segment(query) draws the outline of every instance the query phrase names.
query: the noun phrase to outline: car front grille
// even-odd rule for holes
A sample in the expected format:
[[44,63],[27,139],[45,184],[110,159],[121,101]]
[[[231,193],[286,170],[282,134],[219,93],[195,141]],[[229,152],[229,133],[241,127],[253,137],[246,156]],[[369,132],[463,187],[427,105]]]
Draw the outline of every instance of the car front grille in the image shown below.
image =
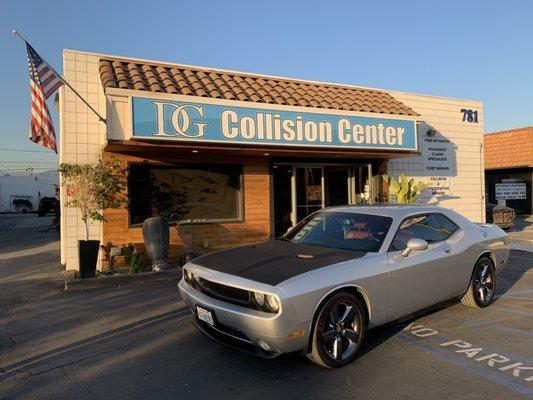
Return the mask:
[[239,305],[250,306],[250,292],[246,290],[240,289],[210,281],[200,277],[198,282],[200,291],[208,296]]

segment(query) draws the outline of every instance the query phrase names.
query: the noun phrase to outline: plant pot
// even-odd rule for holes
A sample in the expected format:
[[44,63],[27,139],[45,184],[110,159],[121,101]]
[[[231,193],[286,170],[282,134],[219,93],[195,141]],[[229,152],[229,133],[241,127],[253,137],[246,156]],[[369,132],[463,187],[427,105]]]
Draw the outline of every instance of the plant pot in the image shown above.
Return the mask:
[[145,220],[142,225],[142,232],[147,253],[152,261],[152,270],[157,271],[168,269],[169,237],[169,231],[168,222],[162,217],[152,217]]
[[84,279],[87,278],[91,278],[96,276],[96,268],[98,256],[100,241],[98,240],[78,240],[80,278]]

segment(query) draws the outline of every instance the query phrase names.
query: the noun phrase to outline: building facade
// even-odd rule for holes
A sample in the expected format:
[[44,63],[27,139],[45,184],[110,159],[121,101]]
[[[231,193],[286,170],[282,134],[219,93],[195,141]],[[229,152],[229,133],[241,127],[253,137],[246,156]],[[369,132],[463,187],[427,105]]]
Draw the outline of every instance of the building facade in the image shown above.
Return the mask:
[[[92,163],[100,157],[116,157],[125,169],[128,206],[122,209],[105,211],[106,223],[90,223],[90,237],[115,246],[131,242],[142,244],[141,222],[152,215],[164,215],[171,224],[171,260],[187,252],[205,252],[246,243],[256,242],[280,235],[307,215],[325,206],[390,200],[382,175],[398,176],[401,172],[430,185],[419,201],[452,208],[475,221],[484,221],[483,103],[477,101],[454,99],[279,77],[66,50],[64,54],[64,76],[106,119],[105,125],[67,88],[61,87],[59,104],[61,129],[60,162]],[[62,205],[62,261],[68,269],[78,269],[77,241],[83,237],[83,227],[77,210]]]
[[527,127],[518,129],[492,133],[485,135],[485,164],[486,196],[489,203],[497,204],[503,202],[508,206],[514,208],[517,214],[531,214],[533,209],[533,191],[532,187],[533,175],[533,127]]

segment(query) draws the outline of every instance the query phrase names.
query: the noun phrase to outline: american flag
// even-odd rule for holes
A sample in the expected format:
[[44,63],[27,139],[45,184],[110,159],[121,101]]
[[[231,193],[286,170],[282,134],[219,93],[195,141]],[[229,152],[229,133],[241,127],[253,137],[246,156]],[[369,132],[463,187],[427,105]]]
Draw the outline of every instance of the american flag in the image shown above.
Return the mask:
[[28,43],[26,43],[29,68],[32,105],[31,112],[31,118],[29,136],[30,140],[52,150],[57,153],[56,137],[52,121],[46,101],[64,82],[62,78],[56,74],[52,68],[46,63]]

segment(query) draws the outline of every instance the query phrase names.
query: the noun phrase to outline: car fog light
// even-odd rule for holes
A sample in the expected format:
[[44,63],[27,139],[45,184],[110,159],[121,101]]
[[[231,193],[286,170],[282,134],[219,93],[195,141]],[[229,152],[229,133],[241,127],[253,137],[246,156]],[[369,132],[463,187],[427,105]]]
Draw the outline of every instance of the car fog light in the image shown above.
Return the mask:
[[267,294],[266,297],[267,306],[273,311],[278,311],[279,309],[279,301],[277,297],[277,296],[271,294]]
[[262,293],[254,292],[253,294],[255,302],[259,305],[262,306],[264,305],[265,301],[264,295]]
[[270,347],[266,342],[261,339],[257,339],[259,340],[257,342],[259,346],[263,349],[267,351],[270,351]]

